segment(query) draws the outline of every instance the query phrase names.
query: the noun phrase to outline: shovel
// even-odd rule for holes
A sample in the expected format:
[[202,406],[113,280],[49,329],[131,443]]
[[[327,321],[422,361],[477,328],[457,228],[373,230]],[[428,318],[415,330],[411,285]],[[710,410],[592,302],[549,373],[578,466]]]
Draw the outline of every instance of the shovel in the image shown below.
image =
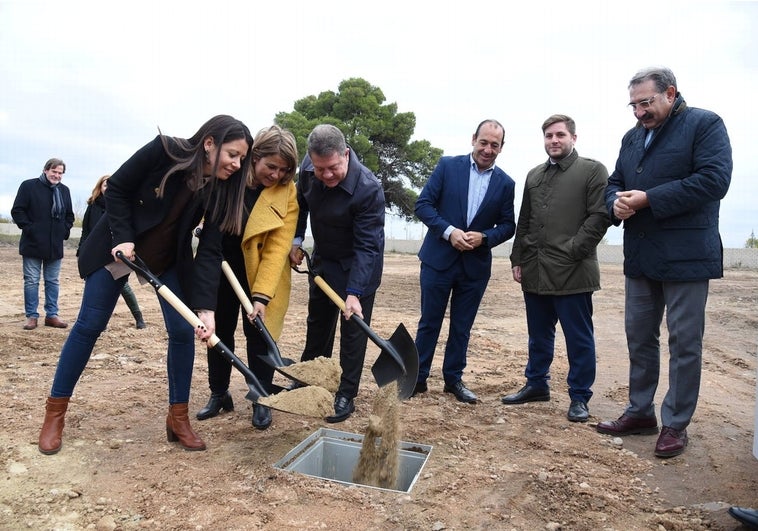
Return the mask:
[[[282,358],[278,347],[259,316],[256,316],[252,322],[261,335],[267,347],[267,353],[258,355],[270,366],[276,369],[280,367],[293,364],[295,360]],[[247,315],[253,313],[253,306],[245,291],[227,261],[223,260],[221,266],[223,271],[229,283],[237,296]]]
[[[313,382],[305,381],[292,375],[284,368],[294,364],[294,360],[287,358],[282,358],[278,347],[275,341],[269,332],[260,316],[256,316],[252,322],[261,335],[267,347],[267,352],[259,355],[263,360],[267,364],[288,378],[302,385],[319,385],[320,382]],[[240,283],[228,262],[224,259],[221,266],[226,277],[241,303],[247,315],[253,313],[253,306],[244,289]]]
[[[418,353],[413,340],[404,325],[400,323],[388,341],[380,337],[357,315],[353,315],[349,318],[355,322],[382,351],[372,367],[372,373],[378,385],[382,387],[394,381],[398,381],[398,397],[402,400],[410,398],[417,382],[419,363]],[[324,279],[313,271],[310,256],[304,249],[299,248],[305,258],[308,270],[304,272],[294,266],[295,271],[309,275],[317,286],[321,289],[340,310],[344,312],[346,308],[344,300],[328,285]]]
[[[152,273],[142,259],[135,255],[132,262],[119,250],[116,255],[121,261],[146,280],[155,290],[163,298],[190,324],[197,328],[204,328],[204,324],[196,314],[187,306],[166,286]],[[214,333],[207,340],[207,344],[227,359],[235,368],[241,372],[245,379],[249,390],[245,398],[255,403],[260,399],[270,396],[255,375]],[[309,414],[295,407],[277,407],[266,404],[267,407],[289,413],[307,415]],[[309,388],[305,387],[285,393],[295,393]],[[323,405],[327,410],[331,405],[331,401]]]

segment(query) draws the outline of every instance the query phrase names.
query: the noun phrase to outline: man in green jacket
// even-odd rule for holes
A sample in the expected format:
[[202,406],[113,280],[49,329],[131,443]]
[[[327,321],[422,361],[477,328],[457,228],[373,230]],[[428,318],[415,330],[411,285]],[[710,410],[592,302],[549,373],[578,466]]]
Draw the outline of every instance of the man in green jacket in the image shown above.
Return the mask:
[[609,173],[601,162],[579,156],[574,147],[577,136],[575,121],[566,115],[552,115],[543,123],[544,147],[550,159],[528,172],[511,257],[513,279],[521,284],[524,295],[529,339],[525,386],[517,392],[503,397],[501,402],[508,405],[550,400],[549,371],[554,355],[556,325],[559,320],[566,339],[569,368],[567,380],[571,402],[567,416],[571,422],[586,422],[589,417],[588,402],[591,398],[596,366],[593,320],[592,293],[600,288],[600,276],[596,248],[610,224],[603,197]]

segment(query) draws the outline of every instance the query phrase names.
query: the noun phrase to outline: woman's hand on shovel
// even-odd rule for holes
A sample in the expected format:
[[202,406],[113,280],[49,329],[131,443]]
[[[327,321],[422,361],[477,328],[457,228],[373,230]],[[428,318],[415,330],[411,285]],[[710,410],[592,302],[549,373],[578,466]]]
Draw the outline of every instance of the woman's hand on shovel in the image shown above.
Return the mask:
[[125,242],[119,244],[112,249],[111,253],[115,261],[121,261],[116,254],[120,251],[127,259],[133,260],[135,253],[135,246],[133,242]]
[[253,310],[252,313],[247,314],[247,318],[252,324],[255,319],[258,315],[264,323],[265,322],[265,318],[266,304],[256,300],[252,300],[252,306]]
[[211,310],[207,310],[201,309],[196,312],[199,318],[205,326],[196,328],[195,333],[198,339],[205,342],[208,339],[215,333],[215,312]]

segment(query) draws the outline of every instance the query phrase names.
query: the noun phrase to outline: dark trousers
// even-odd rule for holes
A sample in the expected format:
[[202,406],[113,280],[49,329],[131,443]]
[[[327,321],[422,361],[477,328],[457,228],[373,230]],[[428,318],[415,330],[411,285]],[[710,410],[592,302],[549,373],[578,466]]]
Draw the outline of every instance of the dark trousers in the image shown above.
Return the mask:
[[[337,394],[351,399],[357,396],[366,352],[368,337],[360,327],[351,320],[345,320],[339,309],[319,287],[310,278],[306,342],[300,361],[308,361],[320,356],[329,358],[332,354],[338,319],[340,323],[340,364],[342,372],[340,384]],[[375,296],[375,292],[360,298],[364,322],[370,325]],[[347,276],[340,278],[336,274],[333,278],[323,278],[344,300]]]
[[524,292],[529,339],[528,344],[528,361],[525,372],[528,384],[538,388],[548,389],[549,372],[554,356],[556,325],[559,321],[565,337],[569,367],[567,380],[570,399],[588,402],[593,394],[591,390],[596,374],[596,355],[594,338],[592,292],[567,295],[540,295]]
[[489,278],[472,279],[467,277],[461,260],[458,260],[452,267],[445,271],[438,271],[422,263],[420,274],[421,300],[421,315],[415,341],[419,356],[419,370],[418,381],[425,381],[429,376],[434,355],[449,300],[450,302],[450,319],[448,339],[446,344],[442,370],[445,383],[451,386],[461,379],[466,365],[466,358],[471,329],[488,282]]

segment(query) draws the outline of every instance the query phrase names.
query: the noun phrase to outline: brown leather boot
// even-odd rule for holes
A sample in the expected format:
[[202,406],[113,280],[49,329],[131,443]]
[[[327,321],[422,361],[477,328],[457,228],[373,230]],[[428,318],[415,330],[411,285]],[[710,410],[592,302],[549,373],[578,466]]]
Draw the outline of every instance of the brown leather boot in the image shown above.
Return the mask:
[[167,440],[170,442],[178,441],[185,450],[192,451],[201,451],[206,449],[206,445],[192,429],[189,422],[188,407],[188,403],[170,404],[166,422]]
[[62,433],[64,426],[64,419],[70,397],[58,398],[48,397],[46,404],[46,412],[42,428],[39,436],[38,449],[44,454],[49,455],[57,453],[62,448]]

